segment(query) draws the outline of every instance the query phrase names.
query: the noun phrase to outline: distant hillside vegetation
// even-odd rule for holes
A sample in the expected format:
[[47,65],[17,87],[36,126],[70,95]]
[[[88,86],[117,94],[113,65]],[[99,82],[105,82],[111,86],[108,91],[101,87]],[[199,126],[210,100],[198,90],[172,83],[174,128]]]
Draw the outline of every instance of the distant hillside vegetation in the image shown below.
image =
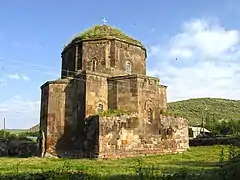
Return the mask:
[[41,124],[38,124],[34,126],[29,129],[30,132],[34,132],[39,131],[40,125]]
[[[215,119],[220,120],[224,119],[227,120],[233,119],[234,120],[240,120],[240,101],[227,99],[213,98],[193,98],[195,99],[190,99],[181,101],[173,102],[168,103],[168,113],[188,118],[190,125],[199,125],[201,124],[202,114],[204,119],[208,116],[210,119],[214,117]],[[29,129],[31,131],[38,131],[39,129],[39,125],[37,125]]]
[[13,134],[17,135],[22,133],[27,132],[27,129],[6,129],[6,131],[12,134]]
[[240,120],[240,101],[238,100],[223,99],[217,98],[196,98],[192,99],[180,101],[168,103],[168,111],[170,114],[174,114],[188,118],[191,125],[198,125],[202,122],[201,121],[203,115],[204,119],[208,116],[209,119],[214,118],[218,120],[224,120],[222,119],[229,120],[231,119],[236,120]]

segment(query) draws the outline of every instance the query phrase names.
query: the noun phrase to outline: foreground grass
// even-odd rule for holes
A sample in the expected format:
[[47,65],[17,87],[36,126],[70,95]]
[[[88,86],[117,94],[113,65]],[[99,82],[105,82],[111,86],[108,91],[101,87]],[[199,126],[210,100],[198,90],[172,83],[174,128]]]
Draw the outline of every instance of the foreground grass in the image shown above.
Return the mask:
[[[119,175],[136,174],[136,167],[139,167],[139,158],[131,158],[111,160],[98,160],[76,159],[64,159],[42,158],[0,158],[0,170],[1,174],[10,174],[43,172],[48,171],[55,171],[72,170],[81,171],[85,173],[97,175]],[[193,147],[188,151],[184,153],[180,154],[168,155],[162,155],[146,156],[141,158],[142,166],[151,166],[155,167],[163,172],[168,173],[175,172],[183,168],[188,170],[190,172],[200,172],[204,169],[211,170],[217,169],[219,164],[219,157],[222,147],[227,153],[227,146],[212,146],[210,147]],[[225,157],[227,154],[225,152]]]

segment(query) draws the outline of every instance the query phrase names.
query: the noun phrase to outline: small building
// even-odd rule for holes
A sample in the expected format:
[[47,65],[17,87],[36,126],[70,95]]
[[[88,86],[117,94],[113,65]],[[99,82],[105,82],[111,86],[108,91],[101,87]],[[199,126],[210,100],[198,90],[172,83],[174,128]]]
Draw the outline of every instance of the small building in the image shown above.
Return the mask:
[[210,131],[205,128],[201,127],[199,127],[189,126],[189,137],[191,138],[195,138],[201,134],[207,134],[212,133]]

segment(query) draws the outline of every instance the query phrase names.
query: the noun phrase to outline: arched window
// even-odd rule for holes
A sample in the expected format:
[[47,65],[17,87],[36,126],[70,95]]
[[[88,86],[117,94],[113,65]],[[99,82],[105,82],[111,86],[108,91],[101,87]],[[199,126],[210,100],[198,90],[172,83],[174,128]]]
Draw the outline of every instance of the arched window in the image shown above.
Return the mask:
[[103,110],[103,106],[100,102],[98,105],[97,111],[98,109],[98,113],[102,112]]
[[125,70],[127,74],[131,74],[131,62],[129,61],[127,61],[125,66]]
[[153,111],[150,107],[148,110],[148,123],[152,123],[153,117]]
[[95,58],[92,62],[92,71],[95,71],[96,70],[96,66],[97,62]]

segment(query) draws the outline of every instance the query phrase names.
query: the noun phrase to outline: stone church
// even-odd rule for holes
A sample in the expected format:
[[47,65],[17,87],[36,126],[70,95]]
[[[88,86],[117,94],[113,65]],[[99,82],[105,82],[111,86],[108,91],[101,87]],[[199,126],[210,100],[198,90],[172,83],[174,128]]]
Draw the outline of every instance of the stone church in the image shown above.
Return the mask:
[[[97,25],[78,35],[68,44],[64,48],[61,54],[62,60],[61,78],[57,80],[47,82],[41,86],[41,102],[40,125],[45,140],[44,147],[44,151],[49,153],[58,147],[65,146],[71,147],[67,142],[72,140],[74,141],[73,133],[79,131],[83,131],[84,119],[110,109],[115,110],[125,110],[137,114],[138,118],[147,123],[151,124],[156,119],[160,119],[160,111],[166,111],[167,95],[167,86],[161,84],[160,80],[155,77],[146,76],[146,68],[147,52],[142,43],[126,35],[120,30],[114,27],[107,25]],[[69,138],[61,141],[65,145],[61,145],[59,138],[63,135]]]

